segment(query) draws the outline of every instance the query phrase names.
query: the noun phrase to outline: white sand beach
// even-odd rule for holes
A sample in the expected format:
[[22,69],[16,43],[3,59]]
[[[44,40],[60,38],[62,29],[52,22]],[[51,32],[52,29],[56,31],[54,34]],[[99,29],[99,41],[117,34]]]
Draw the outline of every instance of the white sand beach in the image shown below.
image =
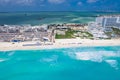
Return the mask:
[[11,42],[0,42],[0,51],[4,51],[17,50],[36,50],[47,49],[62,48],[76,47],[89,46],[120,46],[120,40],[119,39],[105,40],[96,40],[82,39],[57,39],[56,38],[55,43],[52,44],[50,43],[45,42],[47,43],[41,43],[39,42],[41,44],[41,45],[28,46],[24,46],[22,45],[37,44],[38,42],[38,41],[25,42],[15,43],[14,44]]

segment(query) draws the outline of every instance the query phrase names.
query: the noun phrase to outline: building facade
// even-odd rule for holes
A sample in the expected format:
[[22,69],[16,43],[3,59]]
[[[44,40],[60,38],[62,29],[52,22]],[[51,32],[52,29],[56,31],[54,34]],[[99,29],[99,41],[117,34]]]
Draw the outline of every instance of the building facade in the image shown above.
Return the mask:
[[51,38],[54,38],[52,34],[53,34],[52,30],[47,30],[46,27],[37,26],[33,26],[25,27],[27,26],[21,27],[23,26],[16,26],[18,25],[14,26],[11,25],[7,26],[0,26],[0,42],[13,42],[20,41],[18,42],[31,41],[39,41],[44,42],[44,38],[48,39],[49,42],[52,42],[53,39]]
[[104,28],[104,30],[108,32],[111,31],[111,27],[119,28],[120,30],[120,16],[100,16],[102,17],[97,17],[96,19],[96,23],[97,23]]

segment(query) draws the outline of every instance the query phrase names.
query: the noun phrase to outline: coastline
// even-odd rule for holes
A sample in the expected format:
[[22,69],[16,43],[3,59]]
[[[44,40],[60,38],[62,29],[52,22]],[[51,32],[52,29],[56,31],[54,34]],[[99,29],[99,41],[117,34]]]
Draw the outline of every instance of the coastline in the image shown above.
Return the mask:
[[80,47],[87,47],[102,46],[120,46],[120,40],[118,39],[104,40],[96,40],[82,39],[57,39],[55,40],[56,42],[52,44],[50,43],[41,43],[41,45],[37,46],[24,46],[22,45],[31,44],[36,44],[38,41],[25,42],[15,43],[14,44],[10,42],[0,42],[0,51],[6,51],[21,50],[38,50],[53,49],[65,48]]

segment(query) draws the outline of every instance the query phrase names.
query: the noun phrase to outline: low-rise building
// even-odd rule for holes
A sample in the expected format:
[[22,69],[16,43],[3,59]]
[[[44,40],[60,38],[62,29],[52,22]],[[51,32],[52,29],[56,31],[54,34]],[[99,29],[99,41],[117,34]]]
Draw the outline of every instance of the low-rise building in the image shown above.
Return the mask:
[[44,41],[44,37],[48,38],[50,42],[51,40],[52,42],[52,38],[54,38],[52,34],[53,34],[52,30],[49,30],[49,32],[46,28],[45,26],[45,28],[40,26],[33,26],[25,27],[27,26],[22,27],[24,26],[19,26],[19,28],[16,24],[16,26],[12,26],[8,25],[10,26],[0,26],[0,41],[4,42],[19,41],[19,42],[22,41],[36,41],[36,40],[40,41]]
[[88,32],[92,34],[95,40],[96,39],[105,39],[109,37],[105,34],[104,29],[101,25],[95,22],[90,22],[88,26]]

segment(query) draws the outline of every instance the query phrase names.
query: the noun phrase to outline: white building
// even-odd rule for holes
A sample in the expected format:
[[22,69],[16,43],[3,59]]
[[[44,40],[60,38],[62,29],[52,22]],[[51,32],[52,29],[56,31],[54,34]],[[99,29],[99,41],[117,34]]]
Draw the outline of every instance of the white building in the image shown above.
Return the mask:
[[102,38],[100,39],[108,38],[108,37],[104,32],[104,28],[102,26],[95,22],[92,22],[88,24],[88,31],[93,35],[94,39],[99,39]]
[[111,31],[111,27],[115,27],[120,29],[120,16],[100,16],[102,17],[97,17],[96,19],[96,23],[97,23],[105,29],[105,31],[109,31],[107,32]]

